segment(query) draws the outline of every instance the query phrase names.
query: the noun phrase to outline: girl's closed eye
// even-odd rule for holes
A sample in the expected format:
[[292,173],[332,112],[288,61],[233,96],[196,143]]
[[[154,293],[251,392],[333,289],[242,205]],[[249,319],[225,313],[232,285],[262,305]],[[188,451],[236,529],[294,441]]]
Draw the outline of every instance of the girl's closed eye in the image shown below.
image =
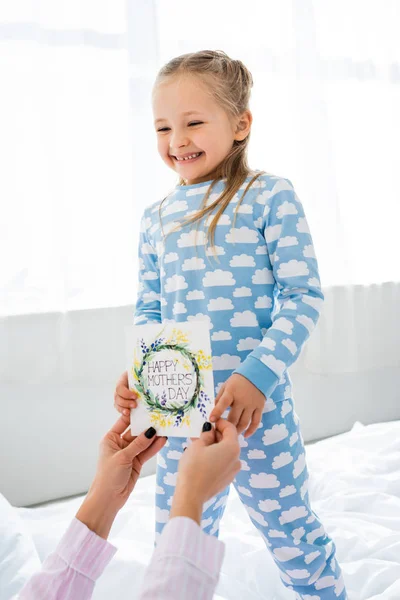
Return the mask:
[[[204,124],[204,122],[200,121],[194,121],[196,122],[191,122],[187,125],[190,127],[191,127]],[[169,129],[171,128],[164,126],[166,127],[164,127],[157,129],[157,132],[160,133],[164,133],[171,130]]]

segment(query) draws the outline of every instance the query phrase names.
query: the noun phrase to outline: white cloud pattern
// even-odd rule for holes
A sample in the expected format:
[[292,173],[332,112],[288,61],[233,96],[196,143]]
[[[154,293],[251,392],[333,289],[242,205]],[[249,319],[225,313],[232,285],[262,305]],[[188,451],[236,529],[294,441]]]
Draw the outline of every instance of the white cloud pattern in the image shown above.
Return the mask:
[[235,312],[233,317],[230,321],[231,327],[259,327],[258,322],[255,314],[251,311],[248,310],[243,312]]
[[277,212],[276,215],[278,219],[283,219],[283,217],[290,215],[294,215],[298,214],[298,211],[295,204],[291,202],[287,201],[284,201],[279,207]]
[[233,276],[232,272],[224,271],[220,269],[216,269],[215,271],[210,271],[206,272],[204,277],[202,281],[204,287],[225,286],[233,286],[237,283]]
[[202,270],[206,268],[203,258],[193,257],[193,258],[187,259],[183,262],[182,269],[183,271],[196,270]]
[[231,259],[229,265],[234,268],[237,267],[254,267],[255,265],[255,261],[253,256],[245,254],[240,254],[242,255],[234,255]]
[[232,336],[230,332],[221,330],[222,331],[216,331],[212,333],[211,339],[214,341],[227,341],[232,339]]
[[[311,544],[325,533],[320,523],[305,506],[308,483],[303,439],[298,434],[298,419],[293,409],[291,382],[286,373],[314,326],[323,304],[313,246],[301,205],[289,181],[264,173],[248,192],[234,221],[234,212],[242,192],[237,193],[220,218],[215,233],[215,248],[211,247],[204,224],[212,219],[210,213],[197,228],[182,228],[166,238],[163,234],[173,230],[183,218],[198,211],[209,184],[186,188],[177,186],[163,206],[161,229],[157,202],[145,210],[139,260],[141,272],[135,322],[175,323],[200,321],[209,329],[212,342],[215,394],[236,368],[246,374],[246,366],[255,365],[255,360],[246,361],[249,354],[259,361],[259,375],[264,374],[266,383],[275,379],[276,387],[266,394],[261,421],[251,439],[239,436],[242,469],[236,479],[239,493],[248,506],[249,513],[275,558],[286,568],[282,578],[288,586],[306,582],[320,562],[320,554],[309,550]],[[176,482],[178,461],[190,441],[171,438],[158,459],[157,517],[159,523],[166,523]],[[203,522],[208,531],[216,533],[219,525],[219,508],[225,505],[227,496],[211,500],[203,507],[208,511]],[[333,586],[335,594],[343,584],[338,578],[325,579],[315,576],[321,588]],[[218,200],[224,183],[217,182],[209,201]],[[312,592],[307,600],[318,600]],[[280,291],[282,300],[275,296]]]
[[264,446],[272,445],[281,441],[288,437],[289,432],[285,424],[276,425],[271,428],[264,431],[263,442]]
[[213,311],[232,310],[234,307],[231,300],[229,298],[219,297],[210,300],[207,306],[208,311]]
[[237,243],[257,244],[259,241],[259,237],[257,231],[246,226],[238,228],[231,228],[230,232],[225,236],[225,240],[227,244],[239,244]]
[[243,287],[237,288],[233,291],[233,296],[237,298],[240,297],[248,297],[252,296],[252,293],[251,288],[245,286],[241,286]]
[[280,483],[276,475],[263,473],[256,474],[252,473],[250,477],[249,485],[254,488],[261,489],[271,489],[280,487]]

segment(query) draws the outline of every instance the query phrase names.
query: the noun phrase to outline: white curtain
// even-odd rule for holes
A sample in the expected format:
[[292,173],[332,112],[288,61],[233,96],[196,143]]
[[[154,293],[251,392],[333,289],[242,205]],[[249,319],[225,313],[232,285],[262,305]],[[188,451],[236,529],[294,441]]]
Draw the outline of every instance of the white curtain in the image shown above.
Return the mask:
[[398,174],[400,170],[400,3],[396,0],[246,0],[202,0],[201,4],[179,0],[2,0],[0,7],[0,219],[1,315],[5,315],[131,304],[136,298],[136,252],[139,216],[145,206],[164,196],[176,179],[157,156],[149,95],[158,67],[175,55],[207,48],[222,49],[235,58],[242,59],[252,72],[255,80],[251,107],[255,116],[250,152],[251,166],[291,179],[305,207],[318,255],[324,286],[347,283],[363,284],[400,280],[400,257],[397,240],[400,217]]

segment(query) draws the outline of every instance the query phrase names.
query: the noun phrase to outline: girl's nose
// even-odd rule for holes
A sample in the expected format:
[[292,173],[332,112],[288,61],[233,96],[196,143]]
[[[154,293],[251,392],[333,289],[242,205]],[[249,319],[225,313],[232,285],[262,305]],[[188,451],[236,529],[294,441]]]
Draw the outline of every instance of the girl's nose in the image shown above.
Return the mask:
[[171,151],[179,149],[188,145],[188,140],[187,136],[184,135],[177,132],[172,135],[170,139],[170,145]]

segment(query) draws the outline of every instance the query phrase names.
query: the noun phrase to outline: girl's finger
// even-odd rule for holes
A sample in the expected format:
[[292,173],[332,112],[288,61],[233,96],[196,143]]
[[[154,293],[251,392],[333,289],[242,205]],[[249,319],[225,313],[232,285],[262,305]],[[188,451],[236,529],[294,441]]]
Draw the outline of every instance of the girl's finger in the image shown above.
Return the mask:
[[240,419],[236,427],[239,434],[241,434],[249,425],[252,419],[252,411],[250,410],[244,410],[242,414]]
[[224,382],[221,386],[217,395],[214,402],[216,406],[223,393],[225,387],[225,383]]
[[124,399],[129,400],[136,399],[138,394],[135,390],[131,390],[123,385],[117,385],[115,393],[118,397],[119,396]]
[[244,432],[244,437],[247,438],[254,434],[257,429],[260,422],[261,421],[262,413],[261,409],[256,409],[253,414],[251,422],[249,427],[245,433]]
[[119,413],[126,418],[130,419],[130,410],[119,406],[116,404],[114,404],[114,406]]
[[137,406],[137,402],[132,400],[127,400],[117,395],[115,395],[114,400],[115,400],[115,404],[123,408],[136,408]]
[[228,407],[232,404],[233,400],[233,396],[227,393],[223,393],[218,403],[214,408],[211,413],[209,419],[212,422],[216,422],[222,415]]
[[120,386],[124,388],[129,389],[129,382],[128,373],[126,370],[119,378],[117,381],[116,387],[120,387]]
[[241,408],[235,408],[235,406],[232,407],[229,414],[227,420],[231,423],[232,423],[236,428],[241,418],[243,413],[243,409]]

